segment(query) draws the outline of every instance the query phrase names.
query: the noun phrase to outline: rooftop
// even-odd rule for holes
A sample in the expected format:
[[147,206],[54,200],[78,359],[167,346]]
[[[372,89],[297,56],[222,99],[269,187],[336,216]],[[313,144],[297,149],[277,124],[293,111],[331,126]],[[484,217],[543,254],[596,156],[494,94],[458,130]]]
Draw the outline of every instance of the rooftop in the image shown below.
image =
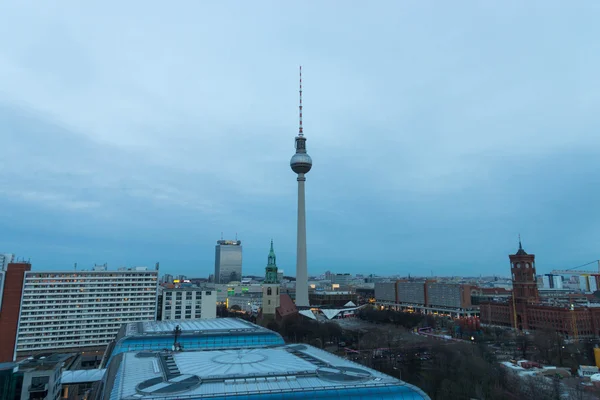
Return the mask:
[[216,318],[214,319],[180,320],[176,321],[149,321],[128,323],[126,327],[126,336],[150,335],[158,335],[171,334],[178,325],[181,330],[181,334],[184,335],[188,333],[198,334],[207,333],[217,333],[252,332],[266,330],[263,328],[241,319],[231,318]]
[[18,363],[19,370],[52,370],[58,367],[62,367],[63,363],[72,358],[73,358],[77,355],[73,353],[69,354],[55,353],[46,356],[40,355],[35,357],[31,357],[22,361]]
[[303,345],[286,345],[267,348],[174,352],[155,352],[147,351],[123,353],[116,357],[113,367],[117,369],[114,379],[109,380],[102,398],[128,400],[142,397],[168,399],[230,398],[241,396],[245,399],[262,398],[269,394],[287,398],[304,397],[314,397],[318,391],[319,398],[326,399],[376,398],[381,399],[428,399],[427,395],[418,388],[396,379],[311,346]]

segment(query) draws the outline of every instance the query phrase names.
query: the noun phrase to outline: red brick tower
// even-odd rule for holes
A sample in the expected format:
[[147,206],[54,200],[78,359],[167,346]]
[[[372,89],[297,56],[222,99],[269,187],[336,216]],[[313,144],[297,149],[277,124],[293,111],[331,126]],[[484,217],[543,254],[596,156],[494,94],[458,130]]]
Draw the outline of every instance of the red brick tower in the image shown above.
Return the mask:
[[511,316],[514,322],[519,329],[528,329],[527,316],[527,304],[533,303],[537,303],[539,299],[539,295],[536,280],[535,255],[526,253],[522,247],[521,241],[519,238],[519,248],[516,254],[509,256],[511,267],[513,290],[513,296],[511,300]]
[[23,285],[25,277],[25,272],[31,270],[31,263],[20,262],[18,263],[8,263],[5,274],[3,296],[0,311],[0,362],[8,362],[13,361],[15,350],[20,310]]

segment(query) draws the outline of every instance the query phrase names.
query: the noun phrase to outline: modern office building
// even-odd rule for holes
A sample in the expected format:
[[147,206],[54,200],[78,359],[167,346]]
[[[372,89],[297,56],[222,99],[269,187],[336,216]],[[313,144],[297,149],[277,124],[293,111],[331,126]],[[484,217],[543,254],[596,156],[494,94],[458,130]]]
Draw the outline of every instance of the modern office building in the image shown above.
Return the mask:
[[17,353],[24,355],[46,350],[66,349],[104,346],[114,339],[122,324],[133,321],[154,320],[156,315],[158,271],[140,267],[110,271],[105,267],[97,267],[92,271],[26,272],[23,293],[18,332]]
[[306,139],[303,134],[302,119],[302,71],[300,66],[299,117],[299,132],[295,139],[295,143],[296,153],[291,157],[290,165],[293,172],[297,174],[298,190],[297,238],[296,280],[296,305],[299,307],[309,307],[308,286],[307,256],[306,235],[305,200],[305,175],[312,169],[312,158],[307,154],[306,147]]
[[24,281],[26,273],[31,270],[31,264],[27,263],[11,263],[6,264],[6,270],[2,272],[2,280],[3,288],[1,292],[0,313],[0,362],[9,362],[15,359],[15,352],[20,313],[22,306],[21,301]]
[[[130,324],[122,330],[123,335],[112,353],[102,382],[96,386],[95,400],[130,399],[146,397],[167,400],[184,398],[191,400],[209,398],[215,400],[243,399],[247,400],[316,398],[327,399],[430,399],[427,395],[418,388],[369,368],[308,345],[286,345],[279,334],[244,321],[232,319],[219,319],[212,321],[199,321],[193,326],[185,322],[176,334],[176,323]],[[165,351],[165,346],[177,348],[173,342],[180,344],[184,351]]]
[[218,240],[215,249],[215,273],[214,275],[215,283],[220,284],[226,284],[230,282],[237,282],[242,280],[242,248],[241,241],[237,240],[233,241],[229,240]]
[[197,287],[180,287],[182,288],[163,289],[162,311],[160,320],[175,320],[198,319],[216,318],[216,312],[217,296],[215,291]]

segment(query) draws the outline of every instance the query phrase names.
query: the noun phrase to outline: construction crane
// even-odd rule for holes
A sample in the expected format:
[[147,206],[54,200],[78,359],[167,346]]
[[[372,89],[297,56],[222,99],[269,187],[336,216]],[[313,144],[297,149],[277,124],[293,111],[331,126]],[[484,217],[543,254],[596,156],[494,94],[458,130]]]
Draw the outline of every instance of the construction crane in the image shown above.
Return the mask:
[[[584,264],[562,270],[554,270],[553,269],[552,274],[562,275],[560,274],[582,275],[585,274],[592,275],[596,275],[600,274],[600,260],[593,260],[595,261],[591,261]],[[597,264],[598,266],[598,270],[596,271],[579,271],[578,269],[592,264]]]
[[574,304],[571,304],[570,307],[571,312],[572,316],[572,322],[571,320],[572,325],[572,329],[574,341],[576,344],[578,341],[578,336],[577,321]]

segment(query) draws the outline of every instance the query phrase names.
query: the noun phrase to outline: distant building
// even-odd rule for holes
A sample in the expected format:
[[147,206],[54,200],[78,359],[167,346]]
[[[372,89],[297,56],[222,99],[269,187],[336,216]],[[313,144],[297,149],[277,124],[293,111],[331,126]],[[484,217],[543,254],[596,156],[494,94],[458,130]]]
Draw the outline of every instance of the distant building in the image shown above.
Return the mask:
[[123,323],[132,321],[155,320],[157,309],[157,297],[158,271],[140,267],[111,271],[101,266],[92,271],[60,271],[48,272],[26,271],[18,331],[17,350],[18,355],[26,355],[41,351],[104,346],[112,340]]
[[341,307],[350,302],[357,303],[357,297],[356,293],[349,291],[315,291],[309,293],[309,296],[311,307]]
[[435,280],[408,280],[404,279],[393,282],[375,282],[375,302],[380,305],[400,310],[418,310],[426,313],[435,312],[458,316],[469,316],[476,315],[478,311],[471,301],[472,293],[477,289],[471,285],[439,282]]
[[173,283],[174,277],[173,279],[173,275],[169,274],[164,274],[162,278],[161,279],[161,283]]
[[2,296],[0,304],[0,362],[9,362],[15,359],[16,343],[19,324],[19,317],[22,306],[23,285],[26,272],[31,270],[31,264],[22,262],[20,263],[13,263],[11,262],[6,265],[5,271],[2,271],[2,281],[3,285]]
[[172,320],[201,319],[216,318],[216,309],[217,299],[216,292],[197,287],[184,287],[178,288],[164,289],[160,320]]
[[455,284],[449,284],[433,282],[427,284],[426,294],[427,292],[427,305],[434,307],[439,307],[461,309],[466,309],[471,308],[471,285]]
[[562,276],[558,275],[550,274],[546,274],[542,276],[542,282],[543,288],[550,289],[562,289],[563,287],[563,280]]
[[242,248],[241,241],[219,240],[215,248],[215,283],[226,284],[230,282],[241,281],[242,277]]
[[342,273],[338,274],[332,274],[331,276],[331,280],[332,284],[338,284],[341,286],[348,286],[352,282],[353,278],[351,274],[347,273]]

